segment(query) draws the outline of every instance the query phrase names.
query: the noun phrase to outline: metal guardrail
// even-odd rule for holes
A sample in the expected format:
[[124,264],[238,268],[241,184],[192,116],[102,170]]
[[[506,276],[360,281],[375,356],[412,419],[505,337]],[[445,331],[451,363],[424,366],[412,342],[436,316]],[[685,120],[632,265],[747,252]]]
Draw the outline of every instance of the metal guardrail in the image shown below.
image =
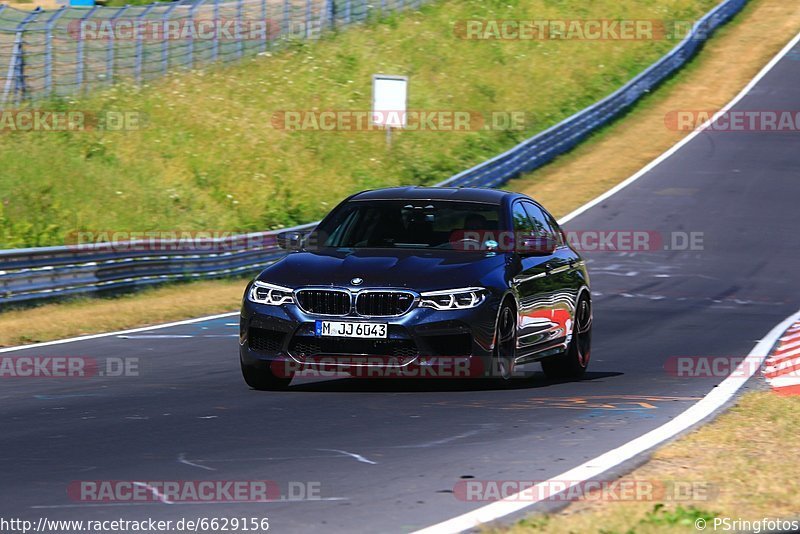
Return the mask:
[[249,55],[280,49],[291,39],[313,39],[330,29],[368,20],[372,15],[419,7],[424,0],[178,0],[139,6],[111,7],[63,7],[57,10],[19,10],[0,3],[0,72],[5,73],[5,80],[0,80],[0,104],[54,96],[68,96],[124,80],[139,84],[180,68],[193,69],[218,61],[233,61]]
[[[220,277],[257,271],[283,255],[275,240],[279,231],[240,235],[232,238],[208,239],[206,250],[195,241],[189,247],[179,242],[161,241],[155,249],[132,242],[4,250],[0,250],[0,303],[8,303],[39,300],[63,296],[150,285],[171,280],[189,280]],[[504,153],[438,184],[448,186],[479,186],[496,187],[525,172],[530,172],[569,150],[586,137],[608,123],[648,91],[685,64],[711,32],[732,18],[745,5],[747,0],[725,0],[694,25],[691,33],[666,55],[611,95]],[[311,230],[317,223],[282,230]]]
[[289,230],[303,231],[312,229],[316,223],[277,231],[245,234],[221,238],[199,238],[193,235],[187,239],[123,241],[9,250],[0,250],[0,303],[11,303],[146,286],[169,281],[226,277],[256,271],[281,257],[283,253],[277,244],[277,233]]

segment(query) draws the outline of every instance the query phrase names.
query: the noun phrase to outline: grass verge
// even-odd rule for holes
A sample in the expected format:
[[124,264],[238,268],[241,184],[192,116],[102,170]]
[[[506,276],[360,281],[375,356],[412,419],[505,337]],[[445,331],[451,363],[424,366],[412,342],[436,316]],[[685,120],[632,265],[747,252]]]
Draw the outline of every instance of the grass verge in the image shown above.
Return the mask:
[[[87,117],[105,117],[108,112],[144,113],[142,124],[122,131],[98,130],[62,132],[26,131],[0,132],[0,248],[64,244],[74,232],[143,231],[256,231],[319,219],[338,200],[357,190],[391,185],[435,183],[492,156],[609,94],[675,45],[675,40],[466,40],[456,36],[456,21],[471,19],[601,19],[692,20],[709,10],[718,0],[595,0],[581,3],[547,0],[443,0],[424,5],[420,11],[395,14],[309,42],[292,42],[283,50],[201,70],[178,72],[138,88],[123,84],[83,98],[35,104],[41,110],[83,111]],[[272,119],[282,111],[367,111],[371,105],[371,76],[376,73],[409,75],[409,109],[430,111],[523,113],[523,129],[481,129],[474,131],[394,131],[392,146],[387,149],[384,131],[290,131],[273,126]]]
[[[685,482],[711,491],[696,491],[693,496],[669,501],[578,501],[559,513],[531,517],[509,528],[489,529],[493,533],[518,534],[536,532],[570,533],[645,534],[660,532],[699,532],[694,522],[701,518],[706,521],[706,531],[713,532],[714,519],[757,521],[763,518],[778,519],[798,519],[798,496],[800,492],[800,467],[795,460],[800,452],[800,444],[797,440],[796,415],[800,407],[800,397],[782,397],[770,391],[749,393],[740,398],[737,404],[710,424],[656,451],[649,462],[620,480],[633,485],[636,481]],[[727,531],[749,531],[755,529],[741,528]],[[723,531],[722,525],[718,525],[715,531]]]
[[233,311],[237,308],[241,299],[245,284],[241,279],[233,279],[179,284],[144,290],[140,292],[112,298],[87,298],[42,305],[32,308],[7,311],[0,314],[0,347],[10,346],[126,329]]

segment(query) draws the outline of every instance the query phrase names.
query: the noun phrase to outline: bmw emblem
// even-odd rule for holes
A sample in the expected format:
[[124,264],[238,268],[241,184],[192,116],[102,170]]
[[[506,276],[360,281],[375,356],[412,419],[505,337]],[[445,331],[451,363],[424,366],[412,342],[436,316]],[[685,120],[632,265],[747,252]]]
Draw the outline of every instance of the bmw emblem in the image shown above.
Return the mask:
[[351,284],[355,286],[358,286],[362,284],[363,283],[363,279],[358,277],[351,279]]

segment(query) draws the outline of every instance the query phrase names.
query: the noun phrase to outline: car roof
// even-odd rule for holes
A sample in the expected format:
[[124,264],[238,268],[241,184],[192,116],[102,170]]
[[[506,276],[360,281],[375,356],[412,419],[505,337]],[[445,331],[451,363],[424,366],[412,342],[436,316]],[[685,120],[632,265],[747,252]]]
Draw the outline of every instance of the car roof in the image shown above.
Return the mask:
[[351,200],[391,200],[395,199],[408,200],[442,200],[463,201],[482,202],[496,204],[502,203],[503,199],[512,196],[519,196],[511,192],[488,188],[458,187],[433,187],[410,186],[406,187],[393,187],[366,191],[352,195]]

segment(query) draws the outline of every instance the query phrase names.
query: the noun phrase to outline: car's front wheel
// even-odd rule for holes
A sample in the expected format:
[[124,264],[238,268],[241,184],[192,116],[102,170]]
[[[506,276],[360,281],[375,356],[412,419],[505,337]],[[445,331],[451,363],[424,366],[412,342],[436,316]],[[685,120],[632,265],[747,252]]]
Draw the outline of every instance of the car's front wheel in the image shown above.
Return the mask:
[[541,361],[543,371],[548,378],[555,379],[576,379],[584,375],[589,363],[591,351],[591,342],[592,320],[591,304],[587,296],[582,296],[579,300],[576,308],[572,339],[568,348],[565,352],[556,356]]
[[258,367],[242,363],[241,368],[243,377],[248,386],[256,390],[269,391],[283,390],[288,387],[293,377],[293,373],[286,376],[279,376],[273,372],[272,368],[269,364],[262,367]]
[[510,305],[506,304],[502,308],[499,315],[495,334],[496,340],[494,354],[494,365],[493,374],[496,373],[501,379],[506,380],[512,378],[514,374],[516,353],[516,312]]

